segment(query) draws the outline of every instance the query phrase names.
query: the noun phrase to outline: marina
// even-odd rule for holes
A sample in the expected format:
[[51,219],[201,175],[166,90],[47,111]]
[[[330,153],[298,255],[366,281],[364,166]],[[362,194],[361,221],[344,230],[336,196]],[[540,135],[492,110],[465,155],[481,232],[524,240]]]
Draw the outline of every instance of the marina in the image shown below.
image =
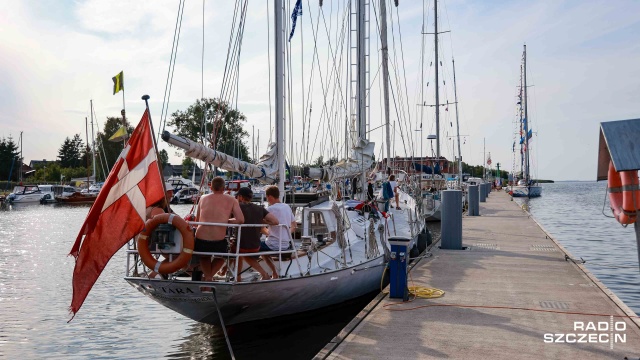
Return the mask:
[[7,30],[0,33],[0,48],[7,56],[0,65],[7,78],[0,92],[0,319],[0,358],[341,359],[640,359],[640,129],[634,83],[640,51],[636,17],[640,4],[610,4],[605,12],[595,3],[474,3],[427,0],[420,2],[377,0],[157,1],[150,5],[117,1],[84,0],[57,6],[28,2],[12,4],[0,17]]

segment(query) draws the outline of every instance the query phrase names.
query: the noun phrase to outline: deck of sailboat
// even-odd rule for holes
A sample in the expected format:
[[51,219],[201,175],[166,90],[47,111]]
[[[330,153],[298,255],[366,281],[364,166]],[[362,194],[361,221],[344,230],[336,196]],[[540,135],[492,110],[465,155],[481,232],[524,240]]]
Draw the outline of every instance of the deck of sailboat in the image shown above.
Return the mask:
[[[640,321],[633,312],[585,268],[564,259],[569,253],[502,192],[493,192],[486,203],[481,203],[480,217],[465,217],[463,223],[463,243],[470,250],[441,250],[434,246],[432,250],[434,256],[419,262],[411,272],[412,285],[434,287],[444,290],[446,295],[438,299],[419,299],[406,303],[380,295],[317,355],[317,359],[390,358],[423,359],[431,358],[506,359],[572,358],[591,359],[637,357],[640,346]],[[608,326],[607,331],[587,330],[589,321],[598,326]],[[545,338],[557,339],[562,334],[564,343],[546,343]],[[566,334],[593,334],[579,343],[580,338]],[[586,330],[574,329],[575,322],[581,322]],[[586,314],[610,314],[615,316],[595,316]],[[612,344],[609,339],[619,340]]]

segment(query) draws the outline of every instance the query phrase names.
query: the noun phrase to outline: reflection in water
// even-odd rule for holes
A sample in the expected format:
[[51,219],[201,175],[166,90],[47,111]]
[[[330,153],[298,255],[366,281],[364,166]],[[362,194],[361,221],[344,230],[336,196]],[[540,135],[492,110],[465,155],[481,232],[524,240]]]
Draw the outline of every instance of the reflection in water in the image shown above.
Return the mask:
[[[329,343],[348,322],[378,294],[372,293],[351,301],[347,303],[307,313],[277,318],[269,320],[229,326],[227,329],[234,354],[237,359],[253,359],[257,357],[263,358],[310,359]],[[166,357],[171,358],[206,358],[225,359],[230,357],[223,333],[220,328],[211,325],[196,323],[192,323],[188,328],[189,335],[183,338],[181,343],[175,346]]]

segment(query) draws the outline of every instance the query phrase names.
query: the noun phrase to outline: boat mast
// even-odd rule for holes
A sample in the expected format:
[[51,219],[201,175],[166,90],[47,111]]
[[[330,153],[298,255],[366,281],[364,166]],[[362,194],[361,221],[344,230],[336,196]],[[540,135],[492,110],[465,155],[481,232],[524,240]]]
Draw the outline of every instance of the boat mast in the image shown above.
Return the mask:
[[524,140],[525,148],[524,146],[525,164],[525,181],[528,186],[530,178],[529,169],[529,157],[528,134],[528,121],[529,123],[527,108],[528,103],[527,92],[526,66],[526,45],[524,45],[524,50],[523,54],[524,62],[523,71],[524,87],[523,92],[524,90]]
[[389,84],[388,57],[387,34],[386,0],[380,0],[381,31],[382,59],[383,83],[384,109],[386,141],[385,139],[387,159],[387,169],[390,169],[389,163],[391,156],[391,143],[389,117],[389,96],[388,92]]
[[456,113],[456,126],[457,136],[458,158],[458,184],[462,189],[462,160],[461,151],[460,138],[459,129],[458,110],[457,89],[456,85],[455,68],[455,62],[452,58],[453,69],[454,91],[454,97]]
[[94,182],[96,182],[96,173],[95,154],[95,141],[94,132],[93,121],[94,123],[93,114],[93,109],[92,100],[90,100],[91,117],[92,131],[92,159],[91,164],[92,162],[93,172]]
[[278,176],[279,178],[278,187],[280,191],[281,200],[283,200],[285,195],[285,150],[284,127],[284,58],[283,39],[284,35],[283,26],[283,13],[284,9],[282,0],[274,0],[275,25],[274,28],[275,52],[275,117],[276,135],[277,153],[279,165],[278,168]]
[[[88,143],[88,120],[86,116],[85,118],[85,128],[87,145],[87,149],[86,154],[88,155],[89,146]],[[87,177],[87,190],[89,189],[90,185],[89,165],[88,162],[88,156],[86,157]]]
[[440,161],[440,142],[439,109],[439,69],[438,44],[438,27],[437,0],[434,0],[434,33],[435,55],[435,105],[436,113],[435,111],[436,133],[436,161]]

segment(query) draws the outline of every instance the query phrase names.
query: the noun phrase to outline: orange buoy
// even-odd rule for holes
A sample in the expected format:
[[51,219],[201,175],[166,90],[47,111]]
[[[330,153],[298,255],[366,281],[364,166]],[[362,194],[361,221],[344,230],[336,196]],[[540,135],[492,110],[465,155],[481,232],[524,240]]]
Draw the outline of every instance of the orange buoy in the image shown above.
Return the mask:
[[608,186],[610,205],[614,216],[622,225],[635,223],[637,219],[637,215],[640,210],[640,194],[638,172],[635,170],[617,172],[611,160],[609,167],[608,174]]
[[[165,213],[159,214],[148,220],[145,224],[145,228],[138,238],[138,252],[144,264],[155,272],[162,274],[169,274],[175,272],[188,264],[192,256],[194,245],[194,237],[190,226],[185,220],[174,214]],[[160,261],[153,257],[149,249],[148,238],[157,227],[157,225],[168,223],[173,225],[179,230],[182,236],[182,250],[178,257],[171,261],[166,260]]]

